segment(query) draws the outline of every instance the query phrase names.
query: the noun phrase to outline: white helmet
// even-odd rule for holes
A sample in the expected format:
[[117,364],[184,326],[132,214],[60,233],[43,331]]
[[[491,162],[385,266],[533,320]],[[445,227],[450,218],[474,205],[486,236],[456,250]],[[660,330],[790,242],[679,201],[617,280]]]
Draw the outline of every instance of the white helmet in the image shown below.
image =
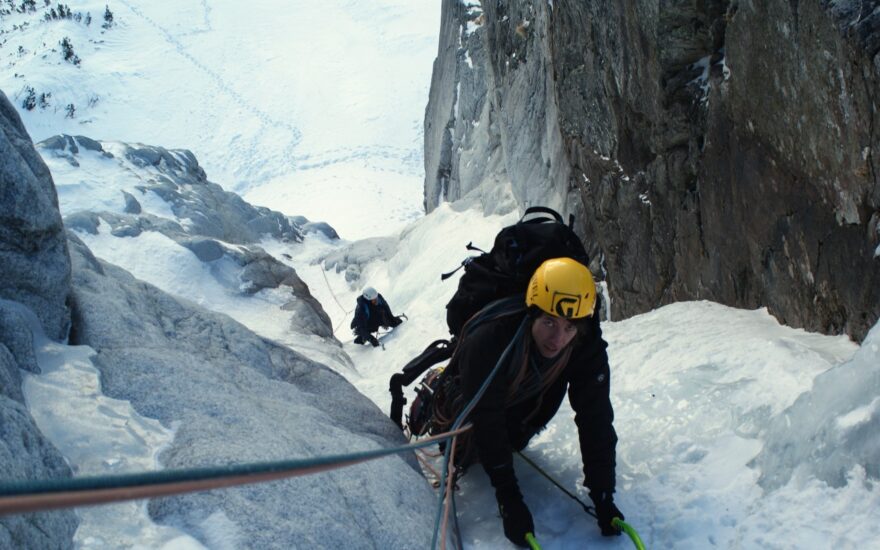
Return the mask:
[[362,293],[363,297],[367,299],[372,301],[378,297],[378,293],[376,289],[369,286],[364,288]]

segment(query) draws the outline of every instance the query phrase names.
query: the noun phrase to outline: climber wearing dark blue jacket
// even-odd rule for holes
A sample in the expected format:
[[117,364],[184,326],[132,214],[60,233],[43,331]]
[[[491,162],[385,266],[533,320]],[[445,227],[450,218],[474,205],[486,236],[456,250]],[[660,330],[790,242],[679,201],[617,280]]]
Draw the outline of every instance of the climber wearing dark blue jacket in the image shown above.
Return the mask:
[[366,287],[358,298],[354,316],[351,326],[356,336],[353,343],[360,344],[370,343],[374,348],[380,345],[373,333],[381,328],[394,328],[403,322],[400,316],[394,316],[387,302],[373,287]]

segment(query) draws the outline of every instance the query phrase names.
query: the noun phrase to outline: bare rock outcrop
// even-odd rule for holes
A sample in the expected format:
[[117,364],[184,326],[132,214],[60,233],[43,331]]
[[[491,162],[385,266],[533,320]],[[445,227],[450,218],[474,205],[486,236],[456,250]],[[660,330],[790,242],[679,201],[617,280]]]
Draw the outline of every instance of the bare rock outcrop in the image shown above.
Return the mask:
[[877,163],[880,84],[880,13],[875,2],[670,1],[528,2],[520,0],[481,3],[446,0],[443,4],[441,39],[426,117],[426,209],[431,210],[442,200],[456,200],[474,188],[508,181],[520,208],[542,203],[576,215],[596,273],[608,280],[614,318],[627,317],[674,301],[707,299],[739,307],[766,307],[785,324],[862,339],[880,315],[880,178]]

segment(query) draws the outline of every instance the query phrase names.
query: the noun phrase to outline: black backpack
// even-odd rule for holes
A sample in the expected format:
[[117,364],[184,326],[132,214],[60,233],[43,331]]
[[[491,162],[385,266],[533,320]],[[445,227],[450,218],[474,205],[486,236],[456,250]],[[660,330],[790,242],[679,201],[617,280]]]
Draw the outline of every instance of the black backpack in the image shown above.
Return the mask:
[[[497,235],[491,250],[485,253],[468,242],[467,249],[481,251],[480,255],[466,258],[460,267],[441,276],[444,281],[464,266],[465,271],[459,281],[458,289],[447,305],[447,324],[453,340],[435,340],[418,356],[410,361],[401,372],[391,376],[389,387],[392,397],[390,417],[403,429],[402,410],[406,401],[401,388],[410,384],[432,366],[450,358],[465,324],[488,305],[514,295],[524,295],[532,274],[547,258],[570,257],[585,265],[590,261],[582,243],[573,230],[573,216],[566,225],[557,212],[547,207],[530,207],[516,224],[503,228]],[[433,394],[433,388],[422,388],[411,412],[409,421],[416,421],[417,426],[410,426],[413,434],[421,435],[430,409],[429,394]],[[526,218],[535,214],[547,214],[548,216]],[[432,386],[441,381],[434,376]]]
[[[488,304],[496,300],[517,294],[524,295],[532,274],[548,258],[569,257],[585,265],[589,264],[589,258],[580,240],[572,229],[573,217],[569,221],[569,225],[564,224],[560,215],[553,210],[545,207],[528,208],[520,221],[501,230],[496,237],[491,251],[475,257],[470,257],[462,262],[465,272],[459,281],[458,289],[447,305],[447,325],[454,338],[460,335],[462,327],[475,314]],[[552,218],[541,216],[526,220],[527,216],[536,213],[550,214]],[[440,277],[444,280],[453,274],[457,269]],[[467,249],[478,250],[469,243]]]

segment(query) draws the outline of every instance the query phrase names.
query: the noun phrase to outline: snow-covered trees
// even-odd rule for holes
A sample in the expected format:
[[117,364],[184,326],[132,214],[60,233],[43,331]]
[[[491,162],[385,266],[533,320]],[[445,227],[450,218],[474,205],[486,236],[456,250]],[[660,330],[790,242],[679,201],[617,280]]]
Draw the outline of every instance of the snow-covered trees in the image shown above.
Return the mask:
[[109,6],[105,5],[105,10],[103,18],[104,22],[101,27],[108,30],[112,26],[114,22],[114,18],[113,14],[109,8]]
[[69,38],[65,36],[60,43],[62,49],[62,53],[64,60],[78,66],[81,61],[79,57],[75,54],[72,43]]

